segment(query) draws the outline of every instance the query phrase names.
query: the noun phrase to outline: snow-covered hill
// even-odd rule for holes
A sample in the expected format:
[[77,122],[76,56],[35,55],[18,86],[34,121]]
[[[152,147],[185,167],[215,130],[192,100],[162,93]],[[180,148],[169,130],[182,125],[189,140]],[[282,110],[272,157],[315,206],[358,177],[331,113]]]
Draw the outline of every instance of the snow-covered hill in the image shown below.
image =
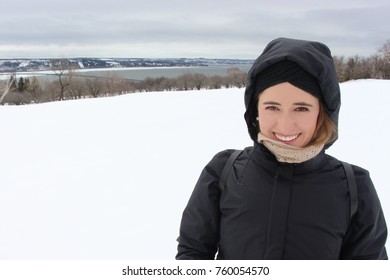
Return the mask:
[[[202,168],[216,152],[228,148],[242,148],[251,144],[244,120],[243,88],[184,92],[154,93],[141,93],[108,98],[71,101],[23,106],[0,106],[1,147],[0,226],[0,259],[173,259],[176,253],[176,239],[182,211]],[[386,128],[390,119],[390,81],[372,80],[362,80],[341,84],[343,104],[340,119],[340,138],[328,152],[332,155],[370,170],[388,220],[390,219],[390,191],[388,187],[388,161],[390,150],[387,141],[390,135]]]

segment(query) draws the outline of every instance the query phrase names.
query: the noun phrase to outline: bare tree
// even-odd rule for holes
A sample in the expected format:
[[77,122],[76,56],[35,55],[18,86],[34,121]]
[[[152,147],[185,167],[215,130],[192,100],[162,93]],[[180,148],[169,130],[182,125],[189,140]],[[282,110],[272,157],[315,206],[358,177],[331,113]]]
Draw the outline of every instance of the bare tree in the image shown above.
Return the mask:
[[384,62],[382,70],[382,75],[384,79],[390,79],[390,39],[388,39],[385,43],[379,50],[379,52],[383,58]]
[[198,90],[203,89],[201,88],[206,88],[207,84],[207,76],[203,74],[195,73],[197,74],[193,74],[193,78],[194,87]]
[[39,95],[41,95],[43,90],[38,79],[34,76],[32,77],[27,90],[31,95],[35,103],[36,102],[39,100]]
[[0,104],[3,104],[3,101],[7,95],[11,92],[14,87],[16,88],[16,74],[11,74],[9,79],[6,79],[8,80],[2,82],[1,89]]
[[81,99],[85,93],[86,91],[86,86],[83,80],[79,78],[75,77],[72,77],[71,82],[69,86],[68,91],[72,98],[75,99]]
[[379,50],[380,53],[386,58],[387,62],[390,62],[390,40],[389,38]]
[[159,81],[159,90],[162,91],[169,91],[176,90],[177,86],[177,82],[176,79],[169,78],[165,77],[162,77]]
[[235,67],[233,68],[228,69],[228,78],[232,86],[240,88],[245,86],[247,75],[248,74],[244,72],[239,69],[240,68]]
[[344,82],[345,80],[344,74],[346,62],[345,64],[345,57],[343,56],[334,56],[333,59],[335,66],[339,81],[340,82]]
[[111,75],[110,76],[104,79],[102,79],[103,84],[104,82],[104,87],[106,91],[106,95],[110,95],[109,96],[121,94],[129,92],[135,92],[136,89],[132,85],[132,83],[128,80],[127,80],[120,75],[114,72],[109,74]]
[[34,101],[32,96],[30,93],[26,92],[21,92],[16,90],[16,91],[9,92],[5,98],[3,100],[5,104],[21,105],[28,104],[32,103]]
[[208,87],[212,89],[220,89],[222,86],[224,82],[222,77],[218,75],[214,75],[208,78]]
[[112,77],[105,79],[104,82],[107,93],[107,94],[112,95],[114,95],[120,92],[121,92],[121,88],[118,86],[119,82],[117,78],[115,77]]
[[54,67],[54,74],[57,76],[58,80],[59,97],[58,100],[60,101],[65,99],[65,94],[68,88],[69,87],[73,72],[71,66],[71,65],[68,60],[64,59],[59,59],[61,60],[56,61]]
[[369,66],[370,77],[376,79],[382,79],[386,78],[384,76],[385,60],[381,56],[377,54],[370,57],[370,61]]
[[93,78],[95,79],[90,78],[86,78],[85,81],[86,89],[89,94],[94,97],[98,97],[101,92],[103,91],[104,87],[104,83],[98,78]]
[[188,91],[186,90],[191,90],[194,88],[193,75],[194,74],[188,73],[182,75],[177,78],[177,82],[179,90],[183,90]]

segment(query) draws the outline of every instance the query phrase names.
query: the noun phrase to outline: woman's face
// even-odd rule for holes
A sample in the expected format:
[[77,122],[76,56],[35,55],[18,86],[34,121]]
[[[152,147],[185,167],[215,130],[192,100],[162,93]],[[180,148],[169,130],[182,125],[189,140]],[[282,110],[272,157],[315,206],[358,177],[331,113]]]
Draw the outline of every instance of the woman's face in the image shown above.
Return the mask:
[[268,88],[261,93],[259,97],[258,108],[260,132],[267,137],[283,143],[298,147],[305,147],[312,139],[315,131],[320,108],[319,102],[317,98],[303,90],[287,82],[285,82]]

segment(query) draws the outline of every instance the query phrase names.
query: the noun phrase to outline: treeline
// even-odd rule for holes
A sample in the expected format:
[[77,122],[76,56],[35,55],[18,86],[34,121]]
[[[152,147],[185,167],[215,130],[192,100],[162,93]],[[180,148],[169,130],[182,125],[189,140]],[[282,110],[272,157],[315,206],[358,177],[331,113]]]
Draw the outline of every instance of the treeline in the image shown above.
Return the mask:
[[247,73],[242,71],[237,68],[229,68],[226,76],[212,75],[214,76],[208,76],[204,74],[196,73],[190,73],[184,74],[176,78],[159,77],[157,78],[147,78],[144,80],[133,84],[137,92],[160,91],[183,91],[190,90],[213,89],[227,88],[236,87],[240,88],[245,86],[246,81]]
[[12,75],[8,81],[3,81],[4,92],[9,92],[0,99],[0,104],[11,104],[15,105],[77,99],[88,98],[105,97],[137,92],[166,91],[179,91],[207,89],[214,89],[236,87],[244,87],[246,79],[247,73],[235,68],[228,69],[226,77],[217,75],[209,76],[197,73],[190,73],[184,74],[175,78],[160,77],[156,78],[147,78],[141,81],[136,81],[124,79],[120,77],[80,77],[77,72],[71,69],[67,69],[67,65],[63,65],[61,69],[53,71],[56,78],[52,81],[48,81],[47,78],[39,79],[37,77],[27,78],[20,77],[17,80],[16,75]]
[[365,79],[390,79],[390,40],[387,40],[377,52],[377,53],[368,57],[356,56],[351,57],[339,56],[333,56],[340,83],[350,80]]
[[390,79],[390,62],[388,58],[387,60],[383,57],[378,55],[374,55],[376,56],[366,57],[356,56],[347,58],[343,57],[334,57],[334,59],[340,83],[350,80],[365,79]]
[[[11,75],[10,79],[6,80],[0,81],[0,104],[26,104],[75,99],[88,98],[118,95],[128,93],[158,91],[179,91],[207,89],[214,89],[236,87],[240,88],[245,86],[247,73],[235,68],[229,69],[226,76],[209,76],[202,74],[192,73],[188,73],[175,78],[160,77],[158,78],[147,78],[141,81],[136,81],[128,80],[118,77],[82,77],[74,70],[67,60],[59,60],[56,70],[54,70],[55,79],[49,82],[45,79],[16,77],[16,75]],[[340,82],[359,79],[390,79],[390,39],[378,50],[378,52],[370,57],[352,56],[354,57],[335,56],[334,60],[339,78]]]

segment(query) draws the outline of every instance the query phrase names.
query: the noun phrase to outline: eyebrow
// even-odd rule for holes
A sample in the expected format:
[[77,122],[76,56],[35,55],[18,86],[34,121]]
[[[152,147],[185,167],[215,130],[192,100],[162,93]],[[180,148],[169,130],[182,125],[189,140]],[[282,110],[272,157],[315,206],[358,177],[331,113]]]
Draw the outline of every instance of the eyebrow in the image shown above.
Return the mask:
[[313,107],[313,105],[305,102],[296,102],[298,103],[294,103],[293,105],[300,106]]
[[[313,105],[305,102],[304,102],[297,102],[292,105],[299,106],[313,107]],[[281,106],[281,104],[277,102],[271,101],[267,101],[262,103],[264,105],[276,105]]]
[[262,103],[264,105],[279,105],[279,106],[282,104],[275,102],[271,101],[267,101]]

